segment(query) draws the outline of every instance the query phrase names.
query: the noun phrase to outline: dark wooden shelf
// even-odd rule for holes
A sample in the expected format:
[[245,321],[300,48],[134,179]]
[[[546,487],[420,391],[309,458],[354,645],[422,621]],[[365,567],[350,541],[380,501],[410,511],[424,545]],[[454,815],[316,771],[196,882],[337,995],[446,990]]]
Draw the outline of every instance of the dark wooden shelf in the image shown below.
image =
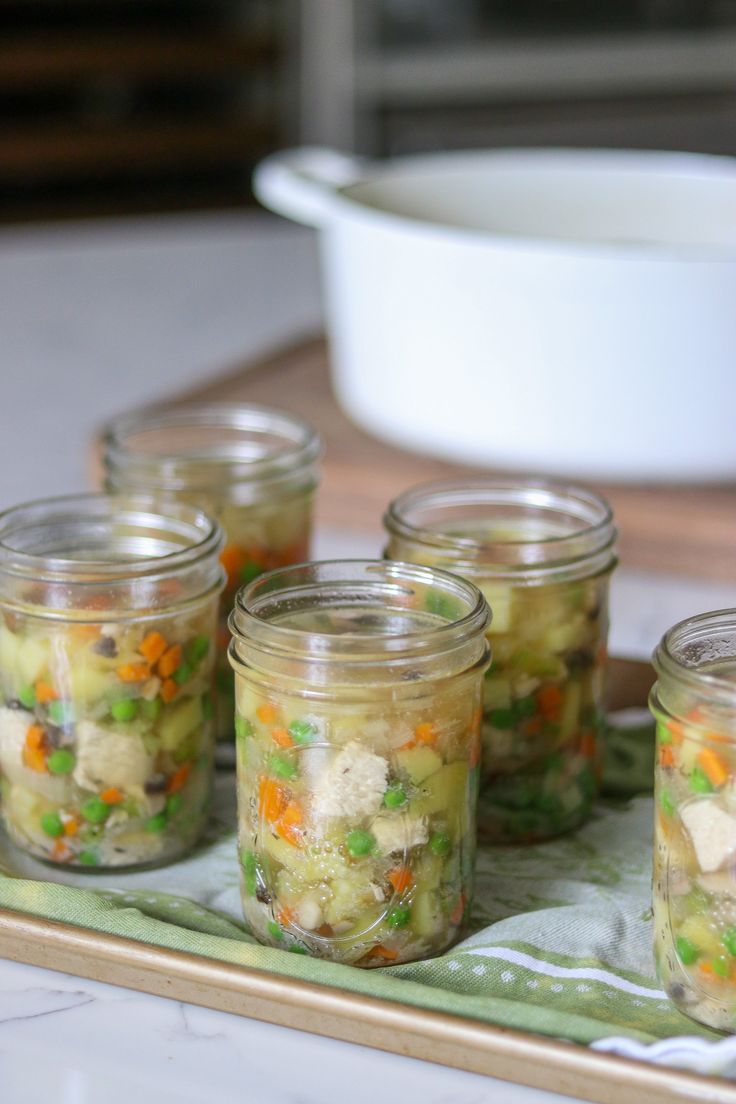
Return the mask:
[[254,31],[247,34],[234,30],[223,29],[199,34],[178,31],[171,34],[153,31],[117,34],[108,31],[93,33],[36,34],[5,38],[0,56],[0,91],[29,89],[33,91],[60,85],[74,85],[95,78],[118,78],[166,80],[222,76],[230,77],[259,70],[272,64],[278,53],[276,37],[266,31]]
[[14,130],[7,128],[0,130],[0,179],[3,183],[27,181],[31,178],[58,178],[87,173],[129,172],[133,170],[147,170],[176,165],[201,166],[240,159],[245,163],[254,150],[264,149],[274,141],[276,133],[274,120],[228,119],[215,118],[207,120],[177,119],[126,121],[123,126],[92,126],[78,122],[73,125],[57,125]]

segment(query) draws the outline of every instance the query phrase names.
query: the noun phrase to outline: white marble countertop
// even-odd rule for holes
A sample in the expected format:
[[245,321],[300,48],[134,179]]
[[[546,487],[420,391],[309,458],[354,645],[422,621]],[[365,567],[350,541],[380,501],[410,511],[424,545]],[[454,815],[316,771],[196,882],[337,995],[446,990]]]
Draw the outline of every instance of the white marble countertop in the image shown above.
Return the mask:
[[[135,220],[48,229],[13,229],[0,232],[0,322],[3,404],[0,440],[0,508],[32,497],[76,491],[87,485],[85,443],[99,423],[120,409],[159,397],[317,327],[320,321],[315,244],[310,234],[260,215],[236,214]],[[568,1098],[370,1050],[12,962],[0,961],[0,1101],[4,1104],[127,1104],[133,1097],[158,1104],[265,1102],[276,1104],[373,1104],[421,1099],[428,1104],[470,1104],[493,1099],[509,1104],[563,1104]],[[731,587],[621,571],[614,585],[612,650],[646,656],[667,624],[696,611],[734,604]],[[317,553],[371,554],[377,550],[355,536],[321,533]]]

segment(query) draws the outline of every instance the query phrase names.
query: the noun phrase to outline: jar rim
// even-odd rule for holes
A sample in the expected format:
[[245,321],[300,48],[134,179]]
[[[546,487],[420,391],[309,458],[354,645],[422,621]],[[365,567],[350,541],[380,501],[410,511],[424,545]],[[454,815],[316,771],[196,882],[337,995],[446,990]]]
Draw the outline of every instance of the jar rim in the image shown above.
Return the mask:
[[[616,533],[611,506],[600,494],[584,486],[531,477],[517,478],[471,477],[422,483],[406,490],[391,502],[384,517],[384,524],[389,534],[426,546],[444,555],[454,568],[460,565],[466,573],[509,575],[529,570],[549,574],[601,557],[606,561],[613,561]],[[430,515],[455,514],[461,521],[461,512],[478,510],[476,518],[482,521],[493,517],[503,521],[502,510],[522,510],[526,518],[566,521],[565,531],[519,537],[487,539],[450,531],[438,524],[432,526],[426,523]]]
[[[224,541],[219,523],[197,507],[184,503],[160,500],[149,495],[113,495],[86,493],[32,500],[0,512],[0,575],[15,576],[41,582],[96,583],[114,583],[179,574],[211,557],[216,559]],[[23,533],[25,541],[40,540],[56,526],[62,526],[67,541],[83,536],[84,526],[100,542],[111,525],[123,525],[130,529],[126,554],[112,552],[106,556],[57,554],[30,551],[18,543]],[[158,555],[152,551],[157,538],[163,549]],[[176,541],[181,546],[170,548]],[[158,529],[162,536],[154,537]]]
[[653,653],[652,662],[658,677],[669,676],[708,696],[717,704],[736,707],[736,678],[731,680],[704,670],[700,664],[684,662],[683,656],[689,648],[694,658],[697,653],[698,646],[717,639],[718,635],[728,632],[733,638],[734,651],[732,657],[713,656],[712,659],[733,658],[736,662],[736,609],[722,609],[707,612],[682,620],[666,631]]
[[[238,591],[229,623],[236,644],[242,642],[262,652],[280,656],[289,654],[327,660],[376,663],[376,655],[390,654],[387,661],[435,656],[465,648],[483,635],[491,621],[491,612],[483,595],[474,584],[439,569],[399,561],[350,559],[318,561],[279,568],[261,576]],[[293,610],[299,600],[314,597],[313,604],[301,608],[311,611],[327,608],[317,602],[320,597],[332,592],[354,602],[372,596],[372,605],[385,604],[387,598],[413,594],[416,584],[429,587],[462,606],[462,615],[447,616],[444,622],[405,632],[334,633],[292,628],[276,624],[264,615],[270,602],[275,616],[279,603]]]
[[[114,418],[103,428],[104,464],[109,472],[122,471],[145,478],[147,485],[170,491],[191,487],[193,471],[196,485],[211,486],[225,471],[228,482],[243,484],[270,483],[291,478],[315,464],[322,452],[322,443],[318,433],[298,415],[260,404],[221,401],[217,402],[169,404],[163,403],[142,407]],[[158,452],[134,447],[134,438],[161,432],[212,433],[212,442],[189,448],[171,446]],[[235,437],[228,441],[221,436],[228,431]]]

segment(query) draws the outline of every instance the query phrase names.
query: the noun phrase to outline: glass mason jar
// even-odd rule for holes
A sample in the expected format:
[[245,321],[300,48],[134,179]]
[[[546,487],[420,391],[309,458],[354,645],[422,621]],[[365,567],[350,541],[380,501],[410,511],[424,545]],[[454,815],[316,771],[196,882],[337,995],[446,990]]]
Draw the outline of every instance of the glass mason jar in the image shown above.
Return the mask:
[[652,657],[658,678],[649,702],[657,724],[657,753],[655,767],[655,835],[653,891],[656,965],[664,988],[681,1011],[716,1030],[736,1032],[736,609],[703,614],[679,623],[666,633]]
[[169,503],[164,510],[150,498],[88,495],[41,500],[0,513],[0,809],[5,827],[15,843],[40,860],[80,868],[137,867],[157,865],[177,857],[193,845],[205,825],[209,808],[214,740],[212,704],[217,606],[224,579],[219,557],[222,544],[220,527],[197,508]]
[[244,916],[261,942],[329,959],[369,967],[415,960],[441,951],[457,936],[472,895],[482,675],[490,659],[485,634],[490,612],[478,589],[445,573],[409,564],[335,560],[276,571],[239,592],[232,616],[231,661],[236,672],[239,832]]
[[104,458],[107,490],[163,494],[197,505],[221,523],[226,542],[221,557],[228,579],[221,599],[217,659],[217,724],[219,740],[233,739],[233,676],[226,656],[229,639],[227,620],[238,588],[267,570],[309,559],[313,495],[318,480],[317,463],[321,449],[319,437],[304,421],[289,414],[261,406],[232,403],[212,403],[147,408],[118,418],[106,429]]
[[493,615],[489,633],[494,659],[484,678],[481,784],[478,815],[480,833],[491,842],[518,843],[543,840],[574,828],[588,818],[598,786],[598,738],[603,722],[601,697],[606,653],[609,578],[616,561],[613,550],[615,535],[610,507],[596,493],[577,487],[543,482],[486,478],[421,485],[402,494],[390,505],[384,521],[389,534],[387,557],[443,567],[473,581],[486,596]]

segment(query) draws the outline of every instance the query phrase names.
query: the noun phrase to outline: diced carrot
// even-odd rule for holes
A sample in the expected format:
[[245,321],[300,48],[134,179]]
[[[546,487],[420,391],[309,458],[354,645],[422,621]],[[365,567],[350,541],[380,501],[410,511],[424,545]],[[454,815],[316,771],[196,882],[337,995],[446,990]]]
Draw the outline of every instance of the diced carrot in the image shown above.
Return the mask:
[[238,574],[245,561],[246,556],[244,551],[239,545],[232,543],[228,543],[223,549],[220,555],[220,561],[228,577],[228,581],[230,585],[235,585],[239,580]]
[[540,711],[545,718],[552,721],[558,717],[562,706],[563,696],[559,687],[555,685],[550,685],[541,688],[537,695],[537,700]]
[[371,949],[368,953],[368,957],[380,958],[389,961],[394,961],[397,957],[397,951],[378,944],[371,948]]
[[217,629],[216,636],[216,641],[219,648],[224,650],[229,644],[231,637],[229,629],[225,626]]
[[713,969],[712,965],[709,961],[705,960],[701,960],[698,965],[699,970],[703,973],[708,974],[713,974]]
[[303,814],[299,805],[294,802],[289,802],[274,826],[277,833],[280,837],[293,846],[298,847],[302,845],[302,836],[301,827],[303,820]]
[[316,929],[316,934],[324,937],[331,938],[334,934],[334,929],[329,923],[325,923]]
[[101,626],[98,624],[80,624],[72,627],[71,632],[74,638],[81,641],[89,641],[98,639],[101,634]]
[[285,728],[281,727],[273,728],[272,735],[273,740],[280,748],[290,748],[294,746],[294,742]]
[[471,722],[471,729],[479,729],[482,723],[482,711],[480,708],[474,712]]
[[128,682],[133,682],[142,681],[150,677],[150,664],[141,662],[142,663],[131,663],[123,665],[117,669],[117,674],[121,681]]
[[124,799],[123,793],[116,787],[109,787],[100,793],[101,800],[107,804],[114,805],[121,803]]
[[411,885],[413,880],[411,872],[407,866],[398,866],[388,872],[387,878],[393,887],[396,893],[403,894],[406,890]]
[[664,744],[659,746],[659,758],[660,766],[664,768],[673,768],[675,762],[673,749],[671,744]]
[[30,769],[40,773],[46,773],[48,770],[45,751],[41,748],[34,748],[24,747],[22,755],[24,764]]
[[158,662],[157,672],[161,678],[166,679],[173,675],[182,662],[182,650],[180,645],[176,644],[168,648],[163,654]]
[[157,663],[167,649],[167,642],[163,636],[157,631],[153,630],[146,635],[139,646],[138,650],[145,658],[149,664],[153,665]]
[[288,927],[293,922],[294,916],[293,910],[287,906],[283,906],[277,913],[276,918],[279,924],[283,927]]
[[580,743],[580,754],[587,759],[595,759],[597,751],[597,743],[595,735],[592,731],[587,730],[581,734]]
[[51,855],[52,860],[59,863],[68,861],[72,856],[72,851],[66,843],[63,837],[59,837],[54,840],[52,848]]
[[540,734],[543,726],[544,720],[541,714],[537,713],[527,719],[524,726],[524,731],[526,735],[532,736],[536,736]]
[[190,775],[192,767],[191,763],[187,762],[179,766],[169,778],[166,789],[167,794],[171,794],[179,792],[185,785]]
[[417,725],[414,731],[417,741],[421,744],[434,745],[437,740],[437,731],[434,725],[430,722],[424,722]]
[[672,742],[675,746],[679,746],[683,741],[684,737],[684,733],[682,724],[675,720],[669,720],[666,724],[672,738]]
[[277,711],[276,707],[269,701],[258,706],[256,710],[256,714],[258,718],[262,723],[267,725],[272,724],[276,721]]
[[698,764],[706,775],[712,785],[717,787],[722,785],[727,781],[730,772],[726,763],[717,753],[710,748],[705,747],[696,756]]
[[36,701],[41,704],[47,704],[52,701],[57,699],[59,696],[56,690],[49,684],[40,679],[35,685]]
[[460,924],[464,915],[465,905],[465,899],[463,894],[461,894],[458,899],[450,915],[450,922],[454,925]]
[[259,815],[271,824],[275,824],[288,804],[288,795],[286,790],[272,779],[261,777],[259,784],[259,799],[258,803]]
[[44,729],[41,725],[33,724],[27,730],[25,738],[25,747],[31,750],[41,749],[45,746],[46,740],[46,734]]
[[411,750],[417,746],[417,741],[413,738],[411,738],[403,744],[396,749],[400,751]]
[[172,678],[167,678],[162,683],[159,693],[163,702],[167,704],[173,700],[178,693],[179,688],[176,682]]
[[70,816],[63,820],[64,832],[65,836],[73,836],[77,834],[80,826],[80,820],[75,816]]
[[479,763],[481,759],[481,742],[479,737],[475,737],[471,743],[468,763],[471,770],[475,768]]

